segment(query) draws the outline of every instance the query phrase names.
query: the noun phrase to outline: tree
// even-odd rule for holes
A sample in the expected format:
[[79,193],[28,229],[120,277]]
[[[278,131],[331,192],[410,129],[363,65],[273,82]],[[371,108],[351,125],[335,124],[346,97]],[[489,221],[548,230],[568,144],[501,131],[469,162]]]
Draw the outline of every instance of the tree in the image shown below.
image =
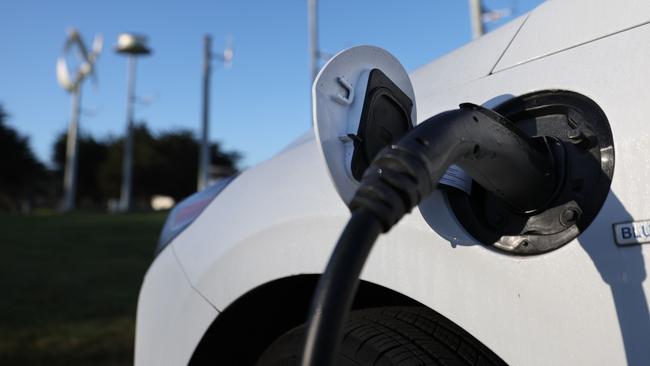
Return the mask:
[[198,173],[198,157],[199,147],[191,132],[186,130],[162,133],[155,142],[153,148],[156,154],[156,159],[149,167],[149,174],[155,180],[149,187],[149,194],[159,194],[168,195],[178,200],[192,193],[196,190],[196,181]]
[[[153,135],[144,123],[134,124],[133,196],[136,207],[147,208],[151,197],[155,195],[169,195],[177,201],[195,192],[197,175],[199,144],[190,130],[175,130]],[[107,200],[120,197],[123,157],[123,139],[109,137],[99,141],[82,133],[79,140],[78,201],[104,207]],[[213,167],[217,167],[223,175],[230,175],[237,172],[237,163],[240,158],[239,152],[223,151],[217,143],[212,143],[210,149],[210,154]],[[65,159],[65,146],[66,136],[64,132],[55,142],[53,158],[59,175],[61,178]]]
[[[157,160],[151,168],[150,176],[155,177],[156,183],[151,185],[151,194],[163,194],[171,196],[178,200],[195,192],[197,184],[199,144],[190,130],[180,130],[160,134],[156,140],[154,148],[156,152]],[[210,167],[217,168],[220,176],[228,176],[237,173],[237,163],[240,158],[240,153],[222,150],[218,143],[211,143],[209,150]]]
[[[107,143],[96,139],[89,135],[81,132],[79,136],[78,143],[77,191],[76,196],[82,207],[95,206],[104,206],[106,195],[102,192],[100,183],[99,170],[101,165],[107,158],[109,147]],[[52,158],[54,165],[54,175],[56,179],[58,187],[62,187],[63,174],[65,167],[66,155],[67,133],[62,131],[55,141]]]
[[0,210],[18,210],[20,206],[23,202],[29,202],[33,197],[34,193],[43,187],[43,181],[46,177],[46,172],[44,167],[37,159],[29,146],[28,138],[20,135],[13,129],[5,125],[8,115],[1,104],[0,106]]

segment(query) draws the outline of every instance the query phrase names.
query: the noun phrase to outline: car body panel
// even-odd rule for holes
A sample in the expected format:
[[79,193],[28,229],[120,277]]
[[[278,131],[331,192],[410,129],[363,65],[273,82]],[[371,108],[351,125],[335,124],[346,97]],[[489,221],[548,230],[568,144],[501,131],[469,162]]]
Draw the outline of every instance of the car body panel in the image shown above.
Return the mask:
[[[476,40],[461,47],[453,52],[443,56],[420,68],[411,73],[411,79],[417,94],[424,96],[453,87],[464,84],[476,79],[489,75],[510,44],[525,21],[528,15],[523,15],[513,20],[502,27]],[[420,77],[424,74],[428,77]],[[416,94],[416,100],[420,97]]]
[[606,0],[557,0],[544,2],[532,12],[506,52],[495,67],[496,72],[573,47],[646,23],[650,21],[650,1],[641,0],[610,1]]
[[[468,101],[492,107],[512,97],[543,89],[566,89],[586,95],[603,109],[612,126],[616,159],[611,191],[595,221],[574,241],[551,253],[530,257],[509,256],[477,244],[456,221],[442,192],[437,192],[377,242],[362,274],[362,279],[393,289],[426,305],[457,323],[511,365],[650,364],[650,318],[647,299],[650,289],[646,274],[650,261],[650,245],[618,247],[614,240],[612,224],[650,218],[647,184],[650,179],[647,161],[650,132],[644,107],[650,96],[648,85],[650,50],[650,26],[646,24],[496,72],[431,88],[440,73],[435,67],[426,67],[412,73],[419,121]],[[321,272],[350,213],[336,193],[314,138],[304,138],[272,159],[244,172],[214,200],[198,219],[171,243],[192,285],[218,310],[222,310],[249,291],[273,280],[299,274]],[[478,47],[473,54],[466,51],[451,54],[445,64],[453,65],[453,57],[478,60],[485,48]],[[458,60],[458,73],[466,64]]]
[[188,363],[196,346],[218,313],[214,307],[192,288],[176,258],[171,246],[160,253],[146,274],[139,296],[137,314],[134,365],[184,365]]
[[[649,134],[643,105],[650,95],[647,85],[647,61],[650,57],[650,47],[640,47],[650,36],[650,26],[645,25],[503,71],[465,86],[417,100],[421,116],[432,115],[455,106],[461,97],[470,102],[493,106],[513,95],[521,95],[538,89],[567,89],[589,96],[604,110],[612,126],[616,157],[611,192],[600,214],[579,239],[558,250],[539,257],[512,261],[511,266],[518,262],[521,266],[521,273],[512,272],[525,280],[517,288],[535,292],[533,301],[525,306],[507,305],[511,309],[528,309],[514,319],[501,316],[493,320],[509,326],[488,325],[490,319],[460,319],[458,311],[451,308],[456,314],[450,317],[512,364],[623,364],[642,365],[650,363],[650,351],[645,340],[650,339],[650,325],[647,296],[650,290],[646,277],[650,246],[617,247],[614,240],[612,225],[617,222],[640,220],[650,217],[650,206],[646,198],[649,172],[640,168],[647,165]],[[455,230],[455,241],[472,243],[472,238],[462,236],[463,230]],[[493,327],[484,337],[480,328]],[[523,339],[536,339],[524,344],[517,340]]]

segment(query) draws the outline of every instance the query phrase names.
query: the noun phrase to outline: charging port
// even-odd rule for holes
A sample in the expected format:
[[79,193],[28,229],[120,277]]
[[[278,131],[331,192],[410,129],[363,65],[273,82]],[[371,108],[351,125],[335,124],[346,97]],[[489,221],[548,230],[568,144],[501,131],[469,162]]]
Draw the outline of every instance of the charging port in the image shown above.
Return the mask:
[[447,190],[448,199],[454,213],[463,227],[481,243],[509,253],[520,255],[531,255],[543,253],[559,248],[575,238],[588,227],[598,213],[608,194],[614,169],[614,150],[611,129],[604,112],[590,99],[574,92],[554,90],[548,90],[531,93],[514,98],[493,109],[507,118],[525,134],[536,139],[538,143],[545,144],[553,152],[558,184],[557,189],[549,203],[534,211],[527,212],[515,209],[493,194],[474,182],[470,194],[451,188]]

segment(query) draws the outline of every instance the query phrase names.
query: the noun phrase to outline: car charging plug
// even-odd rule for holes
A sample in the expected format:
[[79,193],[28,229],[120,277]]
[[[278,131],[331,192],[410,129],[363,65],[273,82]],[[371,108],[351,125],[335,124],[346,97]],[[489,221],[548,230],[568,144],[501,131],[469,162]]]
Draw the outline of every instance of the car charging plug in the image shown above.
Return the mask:
[[339,240],[321,277],[313,299],[302,362],[302,366],[331,366],[336,357],[341,339],[341,332],[356,291],[363,266],[376,240],[381,233],[389,231],[402,217],[432,193],[449,166],[455,164],[464,169],[479,185],[499,198],[515,211],[531,214],[544,209],[553,199],[558,190],[560,175],[555,170],[555,157],[546,137],[531,138],[525,135],[511,122],[494,111],[472,104],[462,104],[459,109],[444,112],[428,119],[404,135],[397,143],[389,145],[379,152],[364,173],[359,186],[349,205],[352,215]]

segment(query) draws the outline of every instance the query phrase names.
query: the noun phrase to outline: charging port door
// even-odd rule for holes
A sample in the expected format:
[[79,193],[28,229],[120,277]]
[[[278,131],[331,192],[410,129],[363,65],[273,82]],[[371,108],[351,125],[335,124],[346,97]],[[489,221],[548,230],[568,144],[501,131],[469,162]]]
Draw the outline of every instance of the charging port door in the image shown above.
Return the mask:
[[[347,205],[357,188],[364,172],[380,150],[386,146],[397,141],[416,125],[416,107],[414,91],[408,73],[396,58],[383,49],[370,46],[359,46],[342,51],[327,62],[318,75],[313,85],[312,94],[313,122],[317,140],[329,172],[337,191]],[[453,166],[439,183],[453,186],[468,193],[472,181],[459,169]]]

